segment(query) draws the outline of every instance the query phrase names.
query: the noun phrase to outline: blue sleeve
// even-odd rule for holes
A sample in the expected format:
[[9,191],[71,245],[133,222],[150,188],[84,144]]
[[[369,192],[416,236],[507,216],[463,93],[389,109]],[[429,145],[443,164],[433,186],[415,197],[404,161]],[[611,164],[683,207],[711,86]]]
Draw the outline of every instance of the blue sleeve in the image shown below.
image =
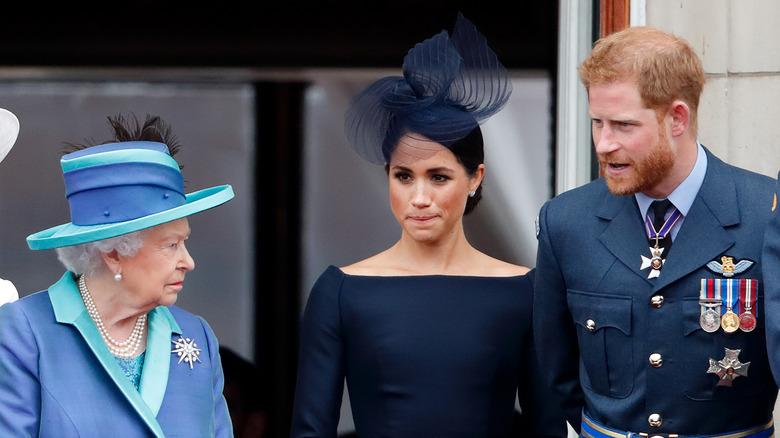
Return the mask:
[[780,180],[776,187],[774,203],[770,204],[767,199],[767,209],[771,204],[772,211],[765,230],[762,258],[762,275],[764,283],[765,307],[763,311],[766,333],[767,350],[770,364],[776,384],[780,387],[780,318],[770,316],[780,314],[780,210],[777,205],[777,198],[780,193]]
[[39,353],[33,331],[20,303],[16,302],[0,306],[0,436],[7,437],[37,436],[40,428],[41,392],[38,376]]
[[311,291],[302,320],[298,369],[291,434],[293,438],[312,437],[336,437],[345,378],[345,355],[341,332],[339,305],[339,296],[343,275],[338,269],[330,267],[318,280]]
[[232,422],[229,413],[226,400],[223,394],[224,384],[224,375],[219,354],[219,348],[217,339],[211,328],[203,318],[198,317],[204,329],[208,343],[210,361],[213,365],[213,394],[214,416],[215,438],[233,438]]
[[[554,437],[565,438],[568,433],[565,419],[559,407],[551,395],[550,391],[543,378],[536,356],[532,332],[528,331],[528,338],[524,343],[521,357],[523,361],[518,380],[518,399],[522,413],[515,425],[518,436],[547,437]],[[536,270],[531,270],[525,277],[532,283]]]
[[538,249],[534,280],[534,336],[539,364],[546,384],[552,391],[551,396],[555,398],[566,418],[575,430],[579,431],[582,409],[584,405],[584,396],[580,385],[578,369],[580,355],[577,336],[567,302],[567,289],[563,273],[555,252],[555,246],[553,242],[554,232],[551,228],[552,218],[548,217],[549,202],[542,207],[538,220]]

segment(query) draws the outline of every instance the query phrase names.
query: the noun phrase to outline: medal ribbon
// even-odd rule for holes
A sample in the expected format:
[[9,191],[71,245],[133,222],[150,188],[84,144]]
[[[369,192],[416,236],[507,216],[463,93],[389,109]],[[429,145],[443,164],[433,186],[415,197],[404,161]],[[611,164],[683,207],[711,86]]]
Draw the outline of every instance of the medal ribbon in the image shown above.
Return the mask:
[[[725,314],[730,308],[733,311],[739,297],[739,287],[738,280],[730,279],[718,279],[722,283],[721,289],[726,288],[726,297],[724,301],[726,309],[722,309],[722,314]],[[734,293],[735,286],[737,289],[737,293]]]
[[739,316],[740,324],[740,329],[745,332],[751,332],[757,327],[757,310],[755,310],[757,299],[757,293],[758,281],[754,279],[738,279],[740,297],[744,310]]
[[[720,305],[716,306],[711,305],[714,302],[721,301],[721,282],[717,279],[701,279],[700,299],[701,311],[702,315],[708,308],[714,308],[720,315]],[[710,305],[705,305],[706,303]]]
[[755,316],[757,313],[755,307],[757,299],[756,297],[757,293],[757,280],[749,279],[739,279],[740,300],[744,311],[748,311]]
[[745,303],[750,303],[746,300],[750,300],[749,293],[747,290],[747,282],[740,280],[738,280],[739,296],[738,302],[736,306],[735,312],[736,312],[740,315],[744,312],[744,308],[751,307],[753,306],[745,306]]
[[662,226],[660,230],[655,230],[650,217],[649,212],[646,216],[645,223],[648,234],[649,239],[653,240],[657,238],[660,239],[664,239],[669,233],[675,224],[682,216],[681,212],[675,207],[673,207],[672,212],[666,220]]

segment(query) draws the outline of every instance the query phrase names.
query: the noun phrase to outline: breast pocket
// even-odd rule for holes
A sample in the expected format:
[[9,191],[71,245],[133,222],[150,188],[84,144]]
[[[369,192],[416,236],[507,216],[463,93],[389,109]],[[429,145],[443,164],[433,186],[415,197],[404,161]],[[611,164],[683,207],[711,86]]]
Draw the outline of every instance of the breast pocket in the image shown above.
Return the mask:
[[[701,327],[699,321],[701,310],[698,298],[691,297],[682,299],[683,321],[683,334],[685,341],[685,356],[678,360],[686,366],[685,395],[692,400],[719,400],[740,397],[749,397],[765,391],[772,380],[766,357],[764,329],[763,319],[758,317],[758,328],[748,333],[738,330],[732,333],[726,333],[720,328],[714,333],[705,332]],[[723,359],[727,348],[731,350],[739,350],[738,360],[742,363],[749,363],[747,375],[734,378],[731,386],[718,386],[719,376],[713,373],[707,373],[710,359],[717,361]],[[763,296],[758,296],[759,303],[763,303]]]
[[633,350],[631,340],[631,317],[632,301],[631,297],[598,294],[573,290],[567,290],[568,305],[576,326],[580,348],[580,357],[586,373],[581,379],[584,386],[599,394],[620,398],[628,397],[633,388]]

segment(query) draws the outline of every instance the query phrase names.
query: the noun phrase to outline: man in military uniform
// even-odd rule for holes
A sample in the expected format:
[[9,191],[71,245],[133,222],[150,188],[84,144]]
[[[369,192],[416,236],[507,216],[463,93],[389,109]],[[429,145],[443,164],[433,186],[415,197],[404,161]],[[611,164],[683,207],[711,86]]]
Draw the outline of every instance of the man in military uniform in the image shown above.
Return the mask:
[[700,436],[761,437],[773,434],[772,413],[778,390],[771,374],[766,346],[761,253],[765,226],[771,210],[774,179],[725,164],[697,141],[697,109],[705,78],[700,60],[684,39],[647,27],[633,27],[601,39],[578,70],[588,93],[592,133],[602,178],[556,197],[542,207],[538,220],[539,246],[535,276],[534,319],[538,359],[572,426],[586,436],[599,438],[625,436]]
[[765,314],[775,316],[766,320],[767,345],[770,363],[776,381],[780,386],[780,318],[776,317],[780,314],[780,209],[778,209],[778,196],[780,196],[780,172],[771,209],[772,211],[769,222],[766,227],[764,247],[762,255],[763,271],[765,282],[764,290],[765,300]]

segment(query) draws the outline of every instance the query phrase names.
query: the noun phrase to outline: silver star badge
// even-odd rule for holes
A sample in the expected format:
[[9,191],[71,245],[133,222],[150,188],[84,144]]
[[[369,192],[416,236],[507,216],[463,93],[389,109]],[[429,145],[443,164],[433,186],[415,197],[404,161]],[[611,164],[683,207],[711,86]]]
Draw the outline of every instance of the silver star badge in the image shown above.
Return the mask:
[[194,360],[200,362],[199,356],[201,349],[199,349],[193,340],[180,336],[178,341],[172,341],[174,348],[171,353],[177,353],[179,357],[178,365],[183,361],[188,363],[190,368],[193,369]]
[[717,361],[711,358],[709,360],[709,368],[707,373],[717,374],[720,379],[717,384],[717,386],[726,386],[731,387],[734,379],[740,376],[748,377],[748,368],[751,362],[741,363],[738,359],[741,349],[732,350],[725,347],[725,355],[723,359]]

